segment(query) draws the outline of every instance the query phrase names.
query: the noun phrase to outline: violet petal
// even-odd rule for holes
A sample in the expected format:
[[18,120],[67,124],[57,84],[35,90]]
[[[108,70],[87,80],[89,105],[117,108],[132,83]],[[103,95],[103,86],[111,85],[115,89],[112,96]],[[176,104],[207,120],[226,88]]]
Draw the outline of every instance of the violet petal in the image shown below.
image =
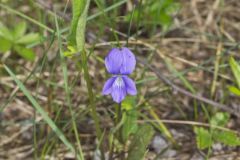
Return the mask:
[[124,76],[122,77],[125,83],[127,93],[131,95],[136,95],[137,93],[137,91],[135,83],[132,79],[127,76]]
[[121,54],[119,49],[117,48],[113,48],[109,53],[105,59],[105,64],[108,72],[112,74],[118,74],[120,73],[120,69],[122,64],[123,57],[122,59],[122,54]]
[[109,78],[104,85],[102,92],[103,95],[107,95],[111,93],[112,89],[112,86],[116,78],[115,76],[110,78]]
[[112,90],[111,94],[114,101],[118,103],[120,103],[125,97],[127,93],[125,84],[121,76],[120,76],[116,78],[112,86]]
[[128,48],[124,47],[121,49],[122,57],[122,64],[120,69],[120,73],[123,74],[131,74],[135,68],[136,64],[136,60],[135,56]]

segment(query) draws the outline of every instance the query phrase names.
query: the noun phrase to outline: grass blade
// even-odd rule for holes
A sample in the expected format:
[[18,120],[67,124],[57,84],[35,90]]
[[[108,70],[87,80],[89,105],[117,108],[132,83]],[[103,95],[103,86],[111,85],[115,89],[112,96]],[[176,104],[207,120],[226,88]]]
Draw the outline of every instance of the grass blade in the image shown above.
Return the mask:
[[64,58],[64,54],[62,50],[62,43],[61,34],[59,28],[59,26],[56,15],[55,17],[56,28],[57,30],[58,44],[60,53],[61,65],[63,74],[64,82],[64,86],[66,94],[66,100],[69,107],[69,108],[71,115],[71,119],[75,136],[77,142],[78,150],[80,155],[80,159],[84,159],[83,152],[82,154],[82,149],[79,136],[79,133],[78,133],[76,121],[73,115],[74,112],[73,112],[71,100],[70,95],[70,90],[71,90],[69,86],[68,79],[68,71],[66,62]]
[[230,57],[229,63],[232,71],[233,73],[239,88],[240,88],[240,66],[235,60],[233,57]]
[[16,83],[20,89],[31,103],[38,113],[42,116],[44,120],[51,128],[56,134],[59,138],[65,145],[68,149],[74,153],[75,153],[75,150],[73,146],[67,139],[61,130],[58,128],[54,122],[42,108],[34,98],[21,81],[17,79],[16,75],[12,72],[10,68],[8,68],[5,64],[4,67],[5,69],[8,73],[13,79]]

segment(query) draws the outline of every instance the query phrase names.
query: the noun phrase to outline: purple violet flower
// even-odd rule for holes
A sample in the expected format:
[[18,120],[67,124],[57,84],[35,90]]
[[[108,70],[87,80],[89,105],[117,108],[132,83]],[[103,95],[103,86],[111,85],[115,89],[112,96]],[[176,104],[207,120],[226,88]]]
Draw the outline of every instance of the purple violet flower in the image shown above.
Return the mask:
[[119,48],[115,48],[111,50],[105,59],[105,64],[108,72],[114,75],[112,77],[108,79],[103,88],[102,94],[105,95],[111,94],[114,101],[118,103],[121,103],[126,96],[128,94],[132,95],[136,95],[137,93],[136,86],[133,80],[128,77],[127,75],[131,74],[135,68],[136,62],[135,56],[134,55],[128,48],[124,47],[120,49]]

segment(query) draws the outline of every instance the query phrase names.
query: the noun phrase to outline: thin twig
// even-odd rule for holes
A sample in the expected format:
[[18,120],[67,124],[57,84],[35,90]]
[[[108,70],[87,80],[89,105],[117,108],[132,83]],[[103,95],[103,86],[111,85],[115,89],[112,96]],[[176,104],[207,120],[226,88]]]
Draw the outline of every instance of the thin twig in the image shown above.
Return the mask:
[[172,89],[189,97],[193,98],[206,103],[217,108],[221,109],[230,113],[240,118],[240,117],[239,113],[235,111],[228,106],[211,100],[201,96],[193,94],[190,92],[176,85],[164,76],[158,69],[153,66],[149,64],[144,60],[138,57],[137,58],[138,62],[142,64],[148,68],[153,72],[154,72],[157,77],[165,83],[171,87],[172,87]]
[[[223,127],[218,126],[205,123],[192,121],[180,120],[172,120],[166,119],[162,119],[160,120],[162,123],[175,124],[189,125],[198,126],[202,126],[207,127],[211,128],[210,127],[218,129],[224,131],[232,132],[238,134],[238,131]],[[137,122],[142,123],[150,122],[154,122],[159,123],[159,120],[142,120],[138,120]]]

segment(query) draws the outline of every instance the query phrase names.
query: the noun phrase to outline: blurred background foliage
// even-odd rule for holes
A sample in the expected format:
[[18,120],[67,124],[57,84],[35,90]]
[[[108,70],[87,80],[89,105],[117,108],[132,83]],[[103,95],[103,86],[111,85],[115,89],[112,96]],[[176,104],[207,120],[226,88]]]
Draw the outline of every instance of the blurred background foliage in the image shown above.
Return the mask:
[[[239,152],[239,119],[237,115],[239,111],[240,81],[239,48],[239,17],[235,14],[239,12],[240,3],[235,0],[226,1],[222,0],[207,1],[163,0],[91,0],[88,10],[87,0],[60,1],[56,0],[0,0],[0,54],[1,58],[0,71],[1,94],[0,115],[0,159],[14,156],[8,149],[16,147],[16,152],[20,152],[17,147],[25,146],[24,155],[32,157],[44,159],[51,155],[62,157],[67,157],[69,153],[66,148],[76,152],[79,157],[84,154],[87,158],[98,160],[105,149],[106,155],[121,159],[136,160],[145,158],[160,159],[174,154],[175,158],[196,159],[195,155],[203,159],[207,159],[212,156],[218,156],[215,146],[220,146],[222,152],[234,155]],[[138,58],[144,59],[147,63],[157,68],[155,72],[145,65],[138,63],[136,70],[131,76],[136,82],[139,94],[134,97],[127,97],[120,107],[112,102],[110,98],[101,96],[101,91],[104,81],[108,76],[104,69],[104,58],[111,47],[124,46],[129,47]],[[189,92],[188,94],[205,98],[216,105],[226,104],[233,114],[221,110],[212,105],[181,94],[170,85],[162,82],[156,75],[157,70],[173,83]],[[101,135],[94,126],[91,103],[95,104],[100,123]],[[18,133],[19,140],[14,139],[14,132]],[[22,131],[26,125],[31,126],[26,130]]]

